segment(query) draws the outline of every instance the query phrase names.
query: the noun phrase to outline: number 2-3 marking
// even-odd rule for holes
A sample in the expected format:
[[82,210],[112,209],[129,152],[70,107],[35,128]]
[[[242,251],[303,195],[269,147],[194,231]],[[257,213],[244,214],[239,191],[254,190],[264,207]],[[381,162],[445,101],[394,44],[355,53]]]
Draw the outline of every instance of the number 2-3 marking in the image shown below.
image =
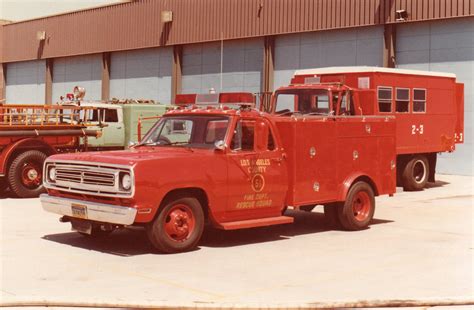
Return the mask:
[[415,135],[417,131],[418,132],[420,133],[418,134],[423,134],[424,127],[422,126],[424,125],[420,125],[417,129],[417,126],[416,125],[412,125],[412,135]]

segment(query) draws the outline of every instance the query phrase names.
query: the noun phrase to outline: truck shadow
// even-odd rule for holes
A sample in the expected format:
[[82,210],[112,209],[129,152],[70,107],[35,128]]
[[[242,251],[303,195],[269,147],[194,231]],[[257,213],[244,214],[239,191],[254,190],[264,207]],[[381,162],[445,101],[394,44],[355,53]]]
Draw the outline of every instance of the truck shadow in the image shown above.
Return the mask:
[[[219,230],[211,227],[206,227],[198,249],[199,251],[204,247],[224,248],[289,239],[295,236],[328,232],[336,230],[327,224],[324,218],[324,214],[316,212],[287,211],[286,215],[293,217],[295,220],[294,224],[289,224],[256,228],[228,231]],[[106,237],[98,239],[85,237],[75,232],[46,235],[42,237],[42,239],[66,245],[91,251],[96,251],[109,254],[126,257],[158,253],[148,241],[144,229],[136,228],[116,231]],[[389,220],[374,219],[370,225],[383,224],[393,222]]]
[[443,181],[439,180],[434,181],[436,182],[428,182],[425,187],[425,189],[436,188],[451,184],[448,182]]
[[[323,213],[298,211],[288,210],[285,215],[290,216],[294,218],[294,224],[289,224],[238,230],[226,231],[210,228],[206,229],[199,245],[207,247],[231,247],[257,243],[269,242],[288,239],[292,237],[309,234],[323,233],[333,231],[337,231],[337,229],[329,225],[326,220]],[[375,219],[371,223],[371,225],[383,224],[393,222],[389,220]]]

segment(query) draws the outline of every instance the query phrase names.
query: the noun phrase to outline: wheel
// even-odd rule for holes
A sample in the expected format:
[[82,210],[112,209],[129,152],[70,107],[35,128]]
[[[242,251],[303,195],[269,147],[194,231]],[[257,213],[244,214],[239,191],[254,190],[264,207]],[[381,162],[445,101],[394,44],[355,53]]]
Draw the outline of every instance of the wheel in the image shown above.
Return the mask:
[[429,172],[429,165],[428,161],[425,156],[419,155],[409,160],[405,166],[401,177],[403,189],[406,191],[418,191],[423,189],[426,185],[428,180]]
[[348,230],[360,230],[366,228],[373,218],[375,210],[375,199],[373,190],[371,186],[365,182],[361,181],[352,185],[347,196],[346,200],[342,205],[342,207],[337,208],[339,220],[343,229]]
[[8,179],[11,191],[20,198],[28,198],[37,197],[44,192],[44,188],[42,182],[43,163],[47,157],[47,155],[40,151],[32,150],[19,154],[13,161],[10,166],[8,173]]
[[327,225],[332,228],[339,229],[341,228],[341,223],[339,219],[338,213],[338,209],[342,208],[343,204],[339,202],[335,203],[333,203],[324,205],[324,214]]
[[164,253],[175,253],[188,251],[196,247],[202,235],[204,227],[204,214],[200,203],[196,198],[190,197],[182,197],[166,202],[163,208],[160,208],[159,213],[153,222],[147,226],[147,235],[150,241],[155,248]]

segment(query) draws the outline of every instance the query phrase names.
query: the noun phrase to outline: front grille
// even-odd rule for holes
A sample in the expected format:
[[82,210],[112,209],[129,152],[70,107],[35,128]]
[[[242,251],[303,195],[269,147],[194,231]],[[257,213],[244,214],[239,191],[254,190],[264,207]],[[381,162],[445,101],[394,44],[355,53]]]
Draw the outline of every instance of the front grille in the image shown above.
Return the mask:
[[[120,185],[121,177],[125,174],[130,174],[133,181],[133,171],[131,167],[101,164],[97,164],[77,162],[55,162],[47,161],[45,164],[44,174],[45,185],[47,188],[56,189],[69,192],[93,195],[117,197],[131,197],[133,193],[133,184],[131,190],[124,190]],[[53,166],[56,170],[56,178],[54,181],[49,178],[49,171]]]
[[77,169],[63,168],[56,168],[56,182],[67,182],[80,183],[92,185],[108,186],[113,187],[115,186],[115,177],[114,173],[81,171]]

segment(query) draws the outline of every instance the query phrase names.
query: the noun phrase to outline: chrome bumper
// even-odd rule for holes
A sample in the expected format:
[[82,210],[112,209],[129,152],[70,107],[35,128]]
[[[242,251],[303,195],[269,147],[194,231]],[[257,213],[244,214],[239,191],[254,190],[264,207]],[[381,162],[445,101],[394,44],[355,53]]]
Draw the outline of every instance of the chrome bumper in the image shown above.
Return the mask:
[[125,225],[129,225],[133,224],[137,213],[137,209],[129,207],[119,206],[85,201],[73,199],[51,196],[45,194],[41,194],[40,199],[42,206],[45,211],[62,215],[73,217],[75,217],[72,212],[72,204],[76,205],[85,206],[86,208],[85,216],[80,218],[101,222]]

